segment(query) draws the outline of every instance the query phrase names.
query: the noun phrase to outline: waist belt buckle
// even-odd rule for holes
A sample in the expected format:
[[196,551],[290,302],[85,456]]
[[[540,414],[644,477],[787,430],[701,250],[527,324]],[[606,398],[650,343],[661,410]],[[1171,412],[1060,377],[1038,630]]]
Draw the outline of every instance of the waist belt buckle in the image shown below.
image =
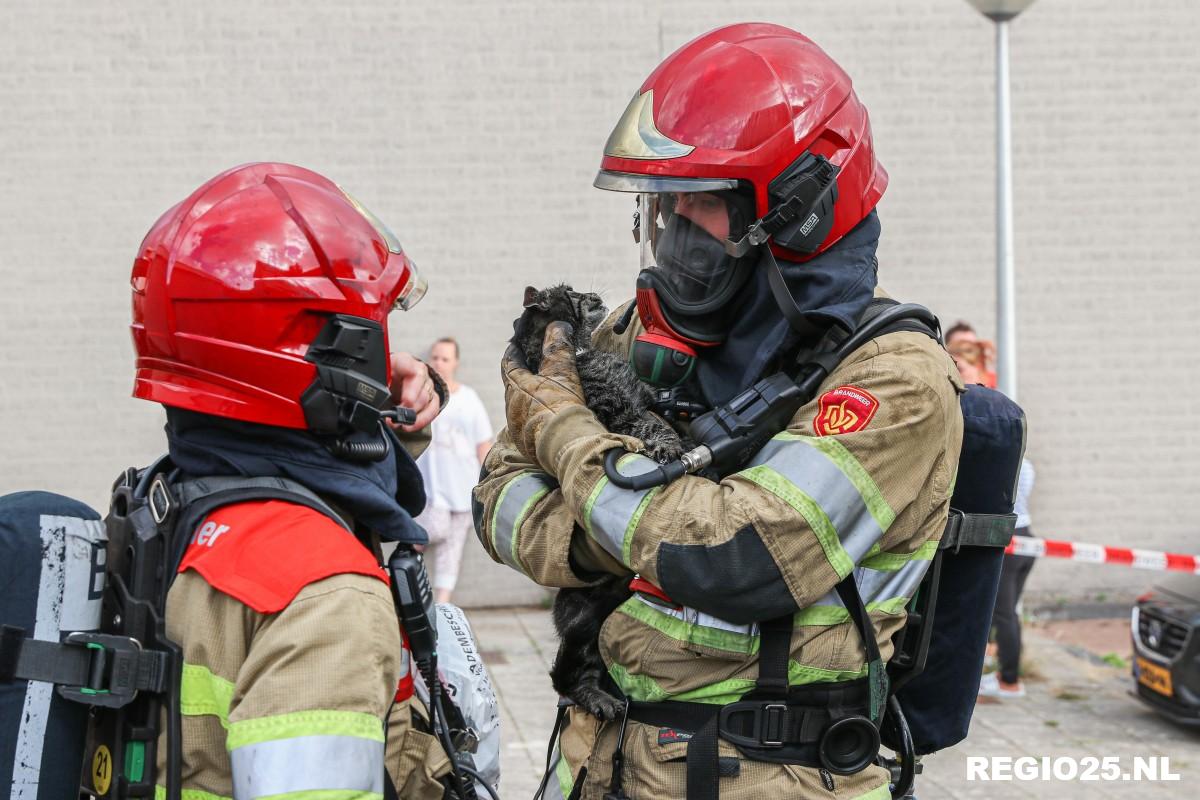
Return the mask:
[[761,747],[780,748],[784,746],[785,730],[785,723],[788,707],[785,703],[769,703],[762,706],[758,727]]

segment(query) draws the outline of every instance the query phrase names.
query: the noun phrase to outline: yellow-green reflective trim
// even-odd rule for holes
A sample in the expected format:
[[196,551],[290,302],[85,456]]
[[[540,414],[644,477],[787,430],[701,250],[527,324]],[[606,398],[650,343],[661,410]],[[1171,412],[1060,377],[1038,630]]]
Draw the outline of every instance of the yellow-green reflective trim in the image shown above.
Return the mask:
[[[499,526],[499,515],[504,503],[506,497],[510,491],[519,481],[523,476],[533,474],[527,471],[514,474],[505,484],[495,502],[491,516],[490,533],[490,538],[493,549],[496,549],[496,537]],[[512,551],[515,553],[515,544]]]
[[812,437],[783,432],[773,437],[780,440],[801,442],[820,451],[836,465],[858,490],[870,512],[882,531],[886,532],[894,520],[896,514],[886,501],[874,480],[857,459],[834,436]]
[[330,710],[310,710],[232,722],[229,727],[226,748],[231,751],[244,746],[287,738],[322,735],[349,736],[381,742],[385,741],[383,723],[380,718],[368,713]]
[[913,553],[899,553],[886,551],[870,553],[861,561],[860,566],[881,571],[898,571],[912,561],[928,561],[932,560],[937,551],[939,542],[935,541],[926,541]]
[[849,615],[845,607],[834,605],[822,605],[818,606],[811,606],[795,613],[793,625],[831,626],[843,623],[849,620]]
[[555,768],[555,773],[559,786],[560,791],[563,798],[570,797],[573,791],[574,785],[574,778],[569,765],[564,756],[560,753],[558,762]]
[[519,511],[513,523],[510,554],[514,564],[520,564],[518,557],[518,544],[521,528],[526,518],[535,505],[550,492],[550,488],[545,486],[536,491],[526,502]]
[[331,790],[305,790],[257,797],[255,800],[382,800],[383,795],[379,793],[353,789],[335,789]]
[[234,683],[217,676],[204,666],[185,663],[182,669],[180,704],[181,713],[186,716],[212,715],[217,717],[223,727],[229,728],[228,715],[234,691]]
[[625,531],[622,544],[622,562],[627,565],[630,563],[630,553],[633,536],[647,507],[652,500],[661,489],[661,487],[655,487],[650,490],[642,499],[630,520]]
[[[181,790],[181,800],[233,800],[233,798],[214,794],[199,790],[186,788]],[[166,800],[167,796],[165,787],[161,785],[155,785],[155,800]]]
[[853,798],[850,800],[891,800],[892,796],[889,787],[885,784]]
[[868,612],[877,611],[891,615],[897,614],[905,610],[910,599],[906,597],[897,597],[884,600],[865,604]]
[[626,601],[617,611],[654,628],[660,632],[675,640],[739,654],[750,655],[757,653],[760,647],[759,635],[741,634],[686,622],[656,609],[640,600],[635,596]]
[[[812,606],[797,612],[794,616],[794,625],[831,626],[847,622],[851,619],[846,609],[841,606]],[[910,599],[906,597],[896,597],[867,603],[865,608],[870,612],[878,612],[890,615],[895,615],[905,610]]]
[[794,660],[790,660],[788,672],[790,685],[802,685],[845,681],[858,679],[866,676],[869,667],[865,664],[857,670],[834,670],[799,664]]
[[608,479],[606,476],[601,478],[593,488],[586,502],[583,510],[584,524],[585,530],[593,540],[597,540],[592,527],[592,514],[594,506],[600,494],[608,483]]
[[829,563],[839,577],[843,578],[851,572],[855,565],[841,544],[838,534],[828,516],[815,500],[767,465],[759,465],[740,471],[737,476],[747,479],[774,494],[803,516],[816,536]]
[[[729,679],[691,690],[672,695],[647,676],[630,673],[624,666],[614,663],[609,669],[609,673],[618,686],[631,700],[643,702],[658,702],[668,700],[694,702],[719,705],[735,702],[756,686],[753,679]],[[788,675],[789,685],[794,686],[855,680],[867,675],[867,665],[857,670],[833,670],[799,664],[794,660],[789,660]]]

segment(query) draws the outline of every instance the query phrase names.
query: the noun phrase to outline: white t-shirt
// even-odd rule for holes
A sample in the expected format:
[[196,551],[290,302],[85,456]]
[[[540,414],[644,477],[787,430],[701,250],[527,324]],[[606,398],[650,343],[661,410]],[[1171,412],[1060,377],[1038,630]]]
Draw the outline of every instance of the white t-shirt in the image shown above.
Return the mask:
[[1031,462],[1027,459],[1023,459],[1019,474],[1016,492],[1014,511],[1017,516],[1016,527],[1022,528],[1031,526],[1031,516],[1029,510],[1029,499],[1035,482],[1035,471]]
[[459,389],[451,394],[446,407],[432,423],[432,442],[417,461],[423,477],[429,504],[454,511],[469,511],[471,507],[471,491],[477,482],[480,470],[476,446],[491,439],[493,434],[489,419],[482,403],[475,391],[466,385],[460,385]]

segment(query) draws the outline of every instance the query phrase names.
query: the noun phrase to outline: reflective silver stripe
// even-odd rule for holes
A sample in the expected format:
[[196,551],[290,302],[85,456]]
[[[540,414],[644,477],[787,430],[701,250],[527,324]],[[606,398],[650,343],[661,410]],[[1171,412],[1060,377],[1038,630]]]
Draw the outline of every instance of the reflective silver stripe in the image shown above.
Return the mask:
[[382,794],[384,782],[384,742],[351,736],[320,735],[271,740],[238,747],[231,752],[234,800],[249,800],[292,792],[330,790],[352,790]]
[[833,461],[817,449],[804,443],[778,439],[767,442],[748,466],[766,466],[775,471],[819,505],[830,521],[845,551],[853,563],[857,564],[883,535],[883,531],[871,513],[859,490]]
[[657,604],[639,594],[634,596],[649,607],[689,625],[713,629],[745,636],[753,637],[759,635],[759,627],[757,623],[745,624],[736,624],[686,606],[676,609]]
[[[607,478],[602,478],[593,491],[585,507],[584,520],[587,531],[609,554],[623,563],[628,563],[624,545],[627,535],[632,533],[631,526],[641,512],[643,501],[654,489],[636,491],[623,489],[611,484]],[[632,454],[621,459],[619,466],[620,473],[632,477],[652,471],[660,465],[645,456]]]
[[932,562],[927,560],[913,560],[897,571],[884,571],[858,567],[856,577],[860,593],[865,604],[881,602],[898,598],[911,598]]
[[[897,570],[879,570],[863,567],[856,568],[854,573],[864,605],[869,607],[873,604],[880,605],[890,601],[903,600],[905,604],[913,595],[931,564],[930,560],[914,559]],[[831,591],[796,614],[797,624],[814,625],[829,625],[840,624],[848,619],[842,601],[835,591]]]
[[832,590],[810,606],[823,606],[844,608],[844,605],[836,592]]
[[523,572],[516,554],[516,544],[518,540],[520,527],[538,500],[554,488],[553,479],[543,473],[525,473],[511,481],[505,486],[497,503],[492,522],[492,533],[493,545],[497,554],[505,564],[519,571]]

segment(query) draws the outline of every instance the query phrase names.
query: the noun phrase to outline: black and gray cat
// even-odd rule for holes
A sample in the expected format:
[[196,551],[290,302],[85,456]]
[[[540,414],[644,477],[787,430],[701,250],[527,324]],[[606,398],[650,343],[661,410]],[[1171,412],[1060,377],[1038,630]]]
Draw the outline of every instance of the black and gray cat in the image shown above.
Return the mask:
[[[608,430],[643,440],[646,454],[662,463],[679,457],[684,449],[679,436],[664,420],[651,411],[653,392],[638,379],[628,362],[617,355],[592,348],[591,335],[608,313],[601,299],[596,294],[576,292],[565,284],[542,290],[526,287],[523,314],[515,321],[512,342],[522,351],[531,371],[538,372],[542,357],[544,332],[550,323],[562,320],[571,324],[576,367],[587,406]],[[560,590],[553,606],[553,620],[561,642],[550,674],[555,690],[600,719],[612,719],[621,714],[624,706],[601,687],[605,671],[599,648],[599,632],[604,619],[631,595],[628,585],[631,576],[612,576],[589,588]]]

